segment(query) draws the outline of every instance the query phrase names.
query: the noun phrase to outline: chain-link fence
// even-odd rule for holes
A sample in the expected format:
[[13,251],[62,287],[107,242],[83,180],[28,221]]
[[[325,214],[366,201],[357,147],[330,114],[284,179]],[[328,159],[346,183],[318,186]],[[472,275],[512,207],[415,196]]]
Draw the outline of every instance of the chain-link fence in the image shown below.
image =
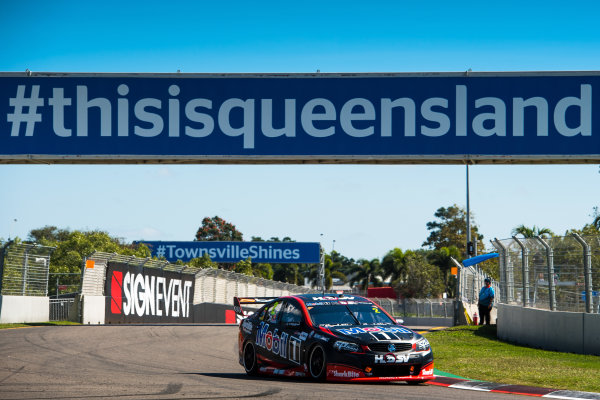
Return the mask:
[[50,257],[55,248],[31,244],[22,244],[8,243],[0,251],[0,292],[2,295],[21,296],[47,296],[48,290],[48,282]]
[[595,313],[600,312],[600,236],[590,236],[582,237],[575,234],[563,237],[541,238],[541,237],[522,239],[514,237],[510,239],[496,240],[492,242],[500,254],[500,296],[497,296],[503,304],[518,304],[523,306],[550,310]]

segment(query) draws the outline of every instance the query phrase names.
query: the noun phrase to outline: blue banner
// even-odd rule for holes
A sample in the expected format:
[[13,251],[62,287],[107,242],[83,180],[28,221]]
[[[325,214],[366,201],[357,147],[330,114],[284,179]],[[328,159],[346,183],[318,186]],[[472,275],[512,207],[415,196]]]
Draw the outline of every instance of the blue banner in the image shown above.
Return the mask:
[[259,263],[282,264],[286,263],[303,264],[314,264],[320,262],[320,244],[315,242],[229,242],[207,241],[138,241],[150,247],[152,257],[164,258],[170,262],[181,260],[185,262],[195,258],[199,258],[207,254],[212,261],[222,263],[235,263],[250,258],[253,263]]
[[0,161],[7,162],[30,159],[110,162],[131,161],[157,162],[167,160],[175,162],[288,160],[292,162],[327,160],[348,161],[427,161],[476,159],[498,161],[538,160],[591,161],[600,159],[600,101],[593,102],[594,93],[600,93],[600,75],[596,73],[548,73],[461,74],[228,74],[219,75],[185,74],[34,74],[0,73]]

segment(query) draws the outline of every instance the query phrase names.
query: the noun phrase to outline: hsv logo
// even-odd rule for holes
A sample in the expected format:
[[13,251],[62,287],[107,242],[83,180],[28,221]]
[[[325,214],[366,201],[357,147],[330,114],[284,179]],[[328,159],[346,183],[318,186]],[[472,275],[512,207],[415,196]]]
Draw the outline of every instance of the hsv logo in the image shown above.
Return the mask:
[[126,272],[124,276],[122,271],[112,271],[110,288],[111,292],[110,309],[113,314],[145,316],[189,317],[191,297],[192,281],[179,279],[171,279],[167,277],[146,275],[139,273]]
[[402,355],[398,354],[388,353],[389,354],[381,355],[375,355],[375,356],[374,360],[376,364],[388,364],[401,363],[405,363],[409,361],[409,355]]

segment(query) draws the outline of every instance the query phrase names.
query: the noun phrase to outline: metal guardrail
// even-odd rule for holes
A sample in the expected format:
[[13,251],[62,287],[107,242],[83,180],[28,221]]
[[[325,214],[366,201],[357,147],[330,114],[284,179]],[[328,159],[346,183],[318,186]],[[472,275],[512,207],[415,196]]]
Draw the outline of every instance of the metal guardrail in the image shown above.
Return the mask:
[[25,296],[47,296],[48,290],[48,282],[50,259],[51,254],[56,248],[31,244],[16,244],[11,242],[2,247],[0,254],[0,292],[2,295]]

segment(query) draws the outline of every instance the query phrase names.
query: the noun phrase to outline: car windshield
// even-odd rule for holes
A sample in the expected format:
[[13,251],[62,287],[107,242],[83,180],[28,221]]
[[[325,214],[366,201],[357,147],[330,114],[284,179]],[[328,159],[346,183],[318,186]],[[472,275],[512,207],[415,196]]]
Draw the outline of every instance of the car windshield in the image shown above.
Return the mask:
[[355,325],[364,325],[373,324],[386,325],[395,323],[383,310],[373,303],[345,304],[334,303],[325,305],[313,305],[307,304],[310,316],[314,324],[318,326]]

